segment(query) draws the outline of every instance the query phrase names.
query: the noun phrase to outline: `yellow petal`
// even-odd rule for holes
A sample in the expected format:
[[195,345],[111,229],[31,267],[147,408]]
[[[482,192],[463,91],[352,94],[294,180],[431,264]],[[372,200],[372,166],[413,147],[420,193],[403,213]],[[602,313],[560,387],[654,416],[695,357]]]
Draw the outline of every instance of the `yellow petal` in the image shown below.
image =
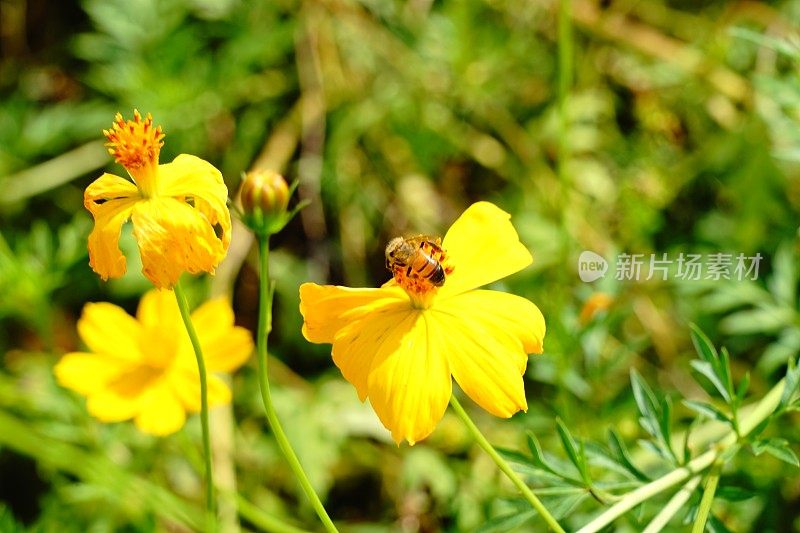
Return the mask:
[[141,404],[141,409],[135,419],[136,426],[142,432],[158,436],[163,436],[171,434],[182,428],[186,419],[185,409],[165,379],[157,386],[149,388]]
[[91,213],[106,202],[118,199],[139,198],[139,192],[135,184],[128,180],[112,174],[105,173],[86,188],[84,195],[84,205]]
[[377,349],[368,377],[368,393],[371,404],[384,426],[391,431],[392,437],[398,444],[405,439],[412,445],[430,434],[445,412],[452,390],[450,374],[442,340],[448,334],[436,331],[437,324],[433,323],[428,312],[411,311],[395,323]]
[[111,200],[96,206],[92,212],[95,223],[94,227],[88,238],[88,246],[90,266],[103,280],[122,276],[126,270],[126,260],[119,247],[119,242],[122,226],[130,217],[132,209],[138,200],[132,198]]
[[304,322],[302,331],[305,338],[314,343],[332,343],[338,331],[353,321],[373,311],[398,304],[409,306],[409,301],[403,290],[398,287],[376,289],[372,288],[352,288],[328,285],[322,286],[312,283],[305,283],[300,286],[300,311],[304,318]]
[[106,173],[89,185],[84,194],[84,205],[91,213],[95,221],[95,226],[88,239],[88,245],[91,268],[105,280],[123,275],[126,269],[126,261],[119,248],[118,243],[122,226],[129,217],[132,207],[139,198],[138,190],[134,184],[129,181],[118,176]]
[[131,397],[118,394],[111,390],[106,389],[88,396],[87,405],[87,409],[90,414],[99,420],[106,423],[123,421],[132,419],[140,410],[139,397]]
[[139,302],[139,306],[136,310],[136,318],[145,330],[151,331],[155,329],[163,331],[176,337],[187,335],[175,295],[171,290],[151,289],[144,294]]
[[219,223],[221,230],[221,238],[223,246],[226,251],[230,240],[231,224],[230,213],[227,207],[228,192],[223,179],[221,172],[208,162],[193,155],[180,154],[171,163],[159,165],[159,194],[179,198],[192,198],[196,207],[209,221],[212,226]]
[[60,385],[86,396],[105,389],[109,381],[113,380],[130,368],[130,363],[121,359],[88,353],[76,352],[65,354],[54,367],[54,373]]
[[87,403],[87,410],[94,416],[104,422],[116,422],[131,419],[139,413],[145,397],[152,388],[158,385],[161,378],[161,371],[150,367],[141,365],[133,367],[109,381],[104,389],[89,395]]
[[521,372],[525,369],[528,359],[527,354],[540,354],[543,350],[543,341],[546,329],[543,315],[537,306],[525,298],[512,294],[490,290],[473,290],[436,303],[435,310],[441,310],[459,316],[466,314],[473,320],[479,321],[485,329],[492,331],[493,335],[505,339],[511,345],[520,346],[518,357],[515,359]]
[[367,378],[371,363],[379,346],[398,322],[412,311],[408,298],[400,288],[386,289],[353,289],[335,286],[321,286],[311,283],[306,283],[300,286],[300,310],[304,317],[303,334],[311,342],[333,344],[332,353],[334,362],[348,381],[355,386],[360,399],[364,401],[367,395]]
[[447,254],[447,262],[455,268],[447,277],[444,286],[440,289],[438,297],[443,298],[485,285],[519,271],[532,263],[532,257],[526,247],[520,243],[517,233],[510,221],[510,215],[489,202],[478,202],[469,207],[455,222],[448,231],[441,245]]
[[[388,349],[392,343],[399,344],[399,340],[404,332],[400,326],[406,318],[416,313],[407,305],[397,304],[379,309],[366,314],[361,318],[353,321],[338,332],[334,340],[332,350],[332,358],[337,367],[341,370],[343,375],[356,389],[360,400],[364,401],[368,394],[368,377],[374,359],[380,349]],[[411,327],[411,323],[407,322],[407,327]]]
[[[169,378],[171,389],[176,397],[180,400],[185,410],[189,412],[199,412],[201,408],[199,374],[195,366],[194,371],[184,370],[185,369],[176,370],[170,373]],[[208,398],[209,406],[225,405],[231,403],[231,391],[227,384],[219,377],[209,373],[207,381],[208,387]]]
[[[192,313],[191,317],[202,347],[208,371],[227,372],[233,372],[245,363],[253,352],[254,345],[251,333],[243,327],[234,326],[235,316],[227,298],[221,297],[207,301]],[[191,364],[196,366],[193,355]]]
[[435,308],[429,311],[438,323],[435,333],[440,336],[453,376],[466,394],[483,408],[494,415],[506,418],[521,410],[527,410],[527,406],[522,375],[527,364],[527,349],[540,350],[544,327],[540,314],[533,304],[521,298],[492,291],[476,291],[436,302]]
[[120,307],[106,302],[86,304],[77,325],[80,337],[92,352],[127,361],[138,361],[141,357],[139,346],[141,335],[141,327],[137,321]]
[[132,214],[134,233],[140,250],[143,266],[142,272],[157,288],[171,288],[183,272],[194,274],[205,272],[213,273],[215,268],[225,255],[226,248],[216,235],[212,226],[201,213],[186,203],[176,199],[158,197],[138,202],[134,207]]

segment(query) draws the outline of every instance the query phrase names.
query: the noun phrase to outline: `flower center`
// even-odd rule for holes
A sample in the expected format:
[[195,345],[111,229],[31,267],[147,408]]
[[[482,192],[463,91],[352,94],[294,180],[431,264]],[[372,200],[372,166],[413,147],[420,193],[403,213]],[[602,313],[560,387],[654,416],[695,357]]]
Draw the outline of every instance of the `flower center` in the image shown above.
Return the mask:
[[125,121],[121,114],[117,113],[111,129],[102,131],[108,140],[109,152],[119,164],[126,168],[144,197],[150,197],[157,194],[157,182],[158,162],[160,150],[164,136],[161,126],[153,127],[153,119],[149,113],[144,120],[139,112],[135,109],[133,120]]
[[140,349],[143,356],[143,364],[150,368],[155,372],[164,372],[172,365],[176,358],[179,347],[179,338],[175,336],[174,332],[168,328],[161,328],[156,326],[148,328],[142,339]]
[[441,238],[420,235],[415,237],[407,238],[399,237],[394,239],[388,244],[385,252],[387,268],[392,271],[395,282],[404,289],[409,296],[413,307],[420,309],[426,309],[430,307],[439,288],[444,285],[447,276],[452,273],[454,266],[447,261],[447,255],[440,245]]

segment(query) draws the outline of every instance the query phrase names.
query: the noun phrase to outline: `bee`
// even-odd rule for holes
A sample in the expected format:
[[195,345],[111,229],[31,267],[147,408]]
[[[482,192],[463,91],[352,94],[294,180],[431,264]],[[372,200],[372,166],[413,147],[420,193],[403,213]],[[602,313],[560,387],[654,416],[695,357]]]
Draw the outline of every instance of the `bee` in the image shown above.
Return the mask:
[[420,235],[409,238],[397,237],[389,242],[385,250],[386,268],[392,272],[395,279],[400,285],[412,287],[419,291],[427,289],[431,285],[435,287],[440,287],[444,284],[447,274],[452,273],[452,268],[446,267],[442,264],[445,258],[445,253],[441,246],[441,238],[425,235]]

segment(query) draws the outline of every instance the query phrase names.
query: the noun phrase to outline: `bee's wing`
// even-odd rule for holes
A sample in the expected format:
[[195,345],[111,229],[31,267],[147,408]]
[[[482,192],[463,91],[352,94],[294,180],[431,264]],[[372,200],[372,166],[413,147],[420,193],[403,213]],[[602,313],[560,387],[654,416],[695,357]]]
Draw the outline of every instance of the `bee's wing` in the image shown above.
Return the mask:
[[430,245],[433,249],[440,249],[441,239],[440,237],[425,234],[421,234],[411,237],[407,238],[406,241],[411,244],[416,248],[418,248],[424,244]]

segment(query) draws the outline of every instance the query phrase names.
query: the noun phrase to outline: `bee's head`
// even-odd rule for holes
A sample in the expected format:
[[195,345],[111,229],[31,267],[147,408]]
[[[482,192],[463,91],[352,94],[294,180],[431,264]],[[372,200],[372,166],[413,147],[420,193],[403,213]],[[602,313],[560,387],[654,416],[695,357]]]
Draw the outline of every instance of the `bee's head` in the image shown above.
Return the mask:
[[415,252],[414,248],[402,237],[396,237],[389,242],[385,250],[385,255],[387,268],[391,269],[392,264],[405,264],[410,256]]

